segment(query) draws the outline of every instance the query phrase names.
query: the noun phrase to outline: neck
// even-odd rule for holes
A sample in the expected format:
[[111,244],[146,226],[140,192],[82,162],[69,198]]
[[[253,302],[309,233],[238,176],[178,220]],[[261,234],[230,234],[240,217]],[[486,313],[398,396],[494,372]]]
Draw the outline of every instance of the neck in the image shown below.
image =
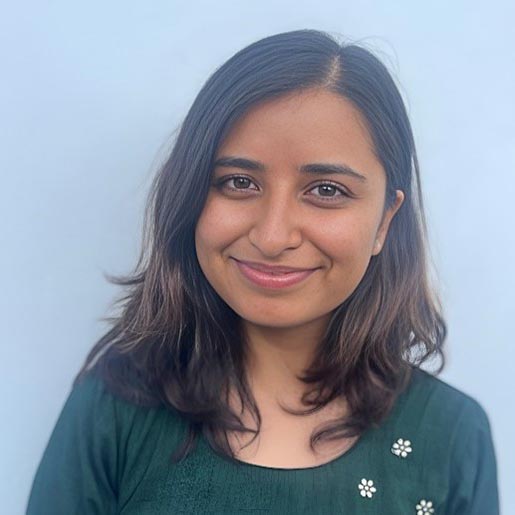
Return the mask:
[[244,331],[246,338],[248,354],[247,372],[251,386],[255,394],[266,399],[280,401],[289,405],[292,401],[297,406],[302,393],[306,390],[306,385],[296,377],[302,374],[311,363],[318,345],[322,338],[328,322],[328,316],[305,325],[292,328],[277,328],[258,326],[244,320]]

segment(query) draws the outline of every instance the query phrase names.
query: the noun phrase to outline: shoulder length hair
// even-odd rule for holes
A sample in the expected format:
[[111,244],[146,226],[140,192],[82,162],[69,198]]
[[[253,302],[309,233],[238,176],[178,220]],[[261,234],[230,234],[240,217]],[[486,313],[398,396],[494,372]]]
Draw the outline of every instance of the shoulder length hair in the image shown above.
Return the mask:
[[[173,462],[184,458],[193,450],[201,433],[217,453],[232,460],[235,456],[227,437],[228,430],[258,434],[262,419],[244,374],[245,344],[239,317],[218,295],[200,270],[194,243],[194,231],[210,187],[213,160],[218,147],[233,123],[256,103],[306,88],[326,88],[352,102],[365,118],[374,146],[374,152],[386,172],[387,182],[384,211],[394,202],[396,188],[404,191],[405,199],[392,221],[382,252],[372,257],[363,279],[349,297],[335,310],[312,363],[300,379],[310,386],[301,400],[308,409],[300,411],[286,410],[298,415],[312,413],[338,397],[345,396],[350,415],[317,429],[311,436],[311,449],[318,441],[356,436],[385,419],[399,394],[408,386],[412,370],[437,353],[441,361],[437,374],[444,368],[445,360],[442,347],[447,331],[438,296],[430,285],[427,234],[416,151],[410,123],[401,95],[385,65],[371,52],[358,44],[341,44],[324,31],[298,30],[265,37],[236,53],[210,76],[196,97],[179,130],[169,157],[153,180],[145,213],[143,247],[132,274],[124,276],[107,276],[108,281],[124,287],[126,293],[113,303],[120,308],[118,315],[103,318],[111,327],[95,344],[75,380],[75,384],[89,371],[96,370],[112,393],[138,405],[164,407],[179,413],[188,421],[187,438],[172,455]],[[229,405],[229,389],[236,392],[257,423],[257,429],[247,428]]]

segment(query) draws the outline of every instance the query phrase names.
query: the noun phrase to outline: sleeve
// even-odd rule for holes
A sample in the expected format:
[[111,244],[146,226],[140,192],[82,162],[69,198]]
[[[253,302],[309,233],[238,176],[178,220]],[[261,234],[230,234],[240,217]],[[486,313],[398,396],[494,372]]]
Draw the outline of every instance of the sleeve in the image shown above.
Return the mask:
[[26,511],[27,515],[51,515],[99,514],[106,515],[117,512],[117,447],[114,403],[112,397],[106,392],[100,379],[93,376],[86,376],[82,381],[73,387],[58,418],[34,477]]
[[450,502],[446,514],[451,515],[499,515],[499,499],[496,455],[488,416],[480,404],[474,398],[466,411],[460,425],[462,438],[458,442],[458,448],[455,454],[455,461],[452,465],[451,488]]

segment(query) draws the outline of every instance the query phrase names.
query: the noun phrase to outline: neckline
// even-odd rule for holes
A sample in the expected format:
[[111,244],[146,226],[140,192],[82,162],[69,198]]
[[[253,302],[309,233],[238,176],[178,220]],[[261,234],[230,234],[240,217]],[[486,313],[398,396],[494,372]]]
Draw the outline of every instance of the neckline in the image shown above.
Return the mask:
[[[343,453],[337,456],[331,460],[311,467],[274,467],[252,463],[235,458],[228,458],[225,456],[222,458],[230,463],[234,463],[235,465],[244,469],[249,469],[260,470],[264,472],[276,473],[301,472],[311,472],[321,470],[329,469],[345,461],[349,460],[350,456],[356,454],[365,444],[370,437],[373,428],[370,427],[362,432],[360,436],[356,441],[353,446],[348,449]],[[203,434],[202,436],[205,445],[212,454],[218,455],[205,440]]]
[[260,469],[264,471],[291,472],[295,472],[312,471],[330,468],[337,465],[341,462],[348,460],[350,456],[354,454],[363,446],[365,441],[369,438],[372,428],[367,428],[352,446],[344,452],[327,462],[310,467],[275,467],[251,463],[235,458],[231,459],[237,463],[237,465],[247,468]]
[[[414,367],[406,389],[399,394],[390,413],[379,427],[379,429],[373,425],[364,430],[354,445],[343,453],[329,461],[321,464],[310,467],[294,467],[290,468],[280,467],[274,467],[247,462],[236,458],[229,458],[225,456],[222,458],[245,469],[249,469],[259,471],[273,473],[283,473],[294,472],[298,473],[319,471],[329,469],[347,461],[361,450],[372,437],[375,432],[389,424],[398,417],[404,406],[408,393],[412,390],[413,384],[420,376],[419,369]],[[201,438],[210,453],[219,456],[211,447],[205,439],[201,432]]]

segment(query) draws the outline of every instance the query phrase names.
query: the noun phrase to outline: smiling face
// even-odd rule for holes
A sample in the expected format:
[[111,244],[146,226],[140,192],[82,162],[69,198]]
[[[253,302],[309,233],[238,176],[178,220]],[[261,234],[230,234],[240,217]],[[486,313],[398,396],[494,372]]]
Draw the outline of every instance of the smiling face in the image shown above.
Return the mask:
[[[382,217],[385,198],[386,174],[374,154],[371,139],[359,111],[343,97],[325,90],[310,90],[291,94],[255,105],[234,124],[217,151],[210,190],[195,231],[195,244],[199,264],[207,279],[223,300],[248,323],[267,328],[303,327],[327,321],[334,310],[351,295],[363,278],[372,255],[378,254],[383,246],[390,221],[403,200],[403,193],[398,191],[396,204]],[[301,281],[284,288],[269,288],[255,284],[242,273],[235,259],[307,269],[318,269]]]

